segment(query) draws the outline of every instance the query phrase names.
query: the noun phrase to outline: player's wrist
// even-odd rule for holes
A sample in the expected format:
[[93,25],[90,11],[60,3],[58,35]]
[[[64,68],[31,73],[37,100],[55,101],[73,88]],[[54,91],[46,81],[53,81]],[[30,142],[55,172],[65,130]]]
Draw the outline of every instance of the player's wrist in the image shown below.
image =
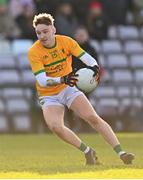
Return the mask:
[[61,83],[62,83],[68,84],[69,75],[69,74],[62,77],[61,78]]
[[93,65],[95,66],[87,66],[87,68],[93,70],[94,72],[94,76],[96,76],[99,72],[99,68],[101,68],[97,65]]
[[60,77],[55,78],[49,77],[48,77],[46,81],[46,85],[49,86],[53,86],[57,85],[61,83]]
[[66,84],[72,87],[75,85],[76,85],[77,80],[77,76],[79,75],[73,73],[72,71],[70,74],[69,72],[69,74],[62,77],[61,78],[61,82]]
[[63,84],[64,82],[64,77],[61,77],[60,79],[60,83]]

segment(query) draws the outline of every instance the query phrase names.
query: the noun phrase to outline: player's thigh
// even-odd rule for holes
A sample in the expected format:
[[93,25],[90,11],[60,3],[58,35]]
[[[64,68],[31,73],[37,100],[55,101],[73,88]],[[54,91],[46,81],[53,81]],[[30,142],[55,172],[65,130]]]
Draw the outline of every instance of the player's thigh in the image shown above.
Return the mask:
[[44,107],[42,108],[43,112],[44,118],[47,124],[51,130],[56,127],[60,127],[64,125],[64,108],[63,106],[53,105],[49,105],[51,106]]
[[76,98],[75,99],[72,103],[70,107],[70,109],[74,111],[77,115],[83,119],[87,120],[92,117],[98,117],[98,116],[91,104],[85,95],[81,95]]

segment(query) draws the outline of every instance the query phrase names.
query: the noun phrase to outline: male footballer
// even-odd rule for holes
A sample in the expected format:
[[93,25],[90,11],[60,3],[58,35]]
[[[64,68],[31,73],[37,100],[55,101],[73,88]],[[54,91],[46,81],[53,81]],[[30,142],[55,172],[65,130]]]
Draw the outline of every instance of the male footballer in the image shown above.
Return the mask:
[[98,78],[99,71],[99,67],[95,59],[81,48],[76,41],[71,38],[67,36],[60,35],[56,35],[56,30],[54,24],[54,19],[50,14],[42,13],[35,16],[33,22],[33,26],[37,35],[38,39],[29,50],[28,55],[32,70],[35,76],[36,80],[36,85],[39,97],[39,101],[41,105],[43,112],[44,118],[50,130],[63,140],[72,145],[84,153],[86,161],[86,165],[90,165],[99,164],[98,159],[95,150],[90,147],[83,142],[77,135],[64,125],[64,111],[66,106],[73,111],[82,119],[89,123],[97,132],[101,134],[107,143],[109,143],[118,155],[121,160],[126,164],[131,164],[134,158],[134,154],[125,152],[122,148],[115,134],[109,125],[97,114],[87,98],[81,91],[76,88],[77,76],[72,70],[72,55],[78,57],[82,62],[86,64],[87,68],[92,69],[96,78]]

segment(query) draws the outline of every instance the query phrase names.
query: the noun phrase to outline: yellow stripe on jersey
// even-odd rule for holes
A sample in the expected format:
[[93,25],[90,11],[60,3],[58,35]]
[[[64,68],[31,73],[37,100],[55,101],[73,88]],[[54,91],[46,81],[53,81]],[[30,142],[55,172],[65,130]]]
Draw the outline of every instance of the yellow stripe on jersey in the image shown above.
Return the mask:
[[[52,77],[61,77],[66,75],[72,72],[72,55],[77,56],[75,57],[80,57],[85,53],[83,49],[80,47],[76,41],[69,37],[60,35],[56,35],[55,37],[56,39],[56,43],[54,47],[49,49],[42,46],[41,42],[38,40],[34,43],[32,47],[29,49],[28,56],[34,76],[42,72],[45,72],[47,76]],[[59,84],[54,86],[48,87],[41,87],[38,82],[36,82],[36,86],[39,96],[44,96],[53,95],[57,94],[63,90],[67,85],[63,84]]]

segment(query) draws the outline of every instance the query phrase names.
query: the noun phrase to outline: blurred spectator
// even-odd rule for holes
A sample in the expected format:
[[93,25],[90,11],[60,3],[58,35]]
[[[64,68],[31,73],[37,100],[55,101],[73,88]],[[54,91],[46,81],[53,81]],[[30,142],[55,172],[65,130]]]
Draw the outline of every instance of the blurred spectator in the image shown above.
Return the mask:
[[[85,51],[95,58],[99,65],[98,59],[98,56],[96,50],[91,46],[90,42],[90,38],[89,34],[87,30],[84,26],[81,26],[76,29],[74,34],[74,38]],[[80,132],[82,131],[87,132],[92,130],[87,123],[82,120],[78,117],[72,111],[68,110],[67,109],[66,114],[68,122],[68,126],[76,132]],[[80,69],[83,68],[87,67],[86,66],[83,62],[75,57],[73,57],[72,65],[73,69],[75,72]],[[88,94],[85,95],[88,97]],[[100,65],[100,69],[102,69],[101,67]]]
[[53,15],[55,15],[55,11],[57,7],[60,0],[34,0],[37,10],[38,14],[39,13],[47,12]]
[[126,19],[127,13],[130,7],[130,4],[132,0],[102,0],[100,1],[104,4],[104,8],[106,12],[108,21],[110,21],[110,24],[126,24]]
[[[75,31],[74,36],[75,39],[83,49],[97,60],[98,63],[98,59],[97,54],[95,50],[91,45],[90,43],[90,39],[87,29],[83,26],[78,27]],[[72,64],[74,71],[77,71],[78,69],[86,67],[86,66],[83,62],[78,59],[77,60],[74,56]]]
[[90,2],[89,7],[87,19],[87,25],[90,36],[95,39],[98,40],[106,39],[107,37],[108,26],[107,22],[103,13],[103,8],[102,3],[99,2],[99,1],[95,1],[91,3]]
[[77,1],[73,0],[73,4],[75,12],[77,16],[78,20],[80,23],[80,24],[84,24],[84,26],[86,22],[85,21],[86,16],[87,18],[87,14],[88,12],[87,11],[88,5],[90,1],[91,0],[86,1],[88,0],[75,0]]
[[[17,7],[19,7],[19,9],[18,13],[12,14],[15,16],[15,20],[18,26],[21,31],[21,37],[19,38],[26,39],[36,39],[36,35],[34,30],[32,26],[31,26],[33,19],[34,14],[35,16],[36,10],[34,5],[34,1],[32,0],[20,0],[17,2],[14,0],[12,1],[11,4],[11,10],[13,5],[14,6],[14,4],[17,4]],[[12,2],[14,3],[12,5]]]
[[35,6],[35,1],[31,0],[10,0],[9,3],[9,11],[11,15],[15,18],[21,14],[23,13],[25,6],[28,6],[30,10],[31,9],[33,11],[34,11],[36,7]]
[[3,38],[10,39],[10,40],[14,38],[19,38],[20,36],[20,31],[17,26],[13,18],[9,13],[8,8],[8,0],[0,0],[0,37]]
[[73,33],[76,28],[77,28],[78,24],[78,22],[73,10],[73,8],[71,4],[67,2],[64,2],[60,4],[58,8],[56,13],[55,20],[56,24],[55,25],[57,29],[57,32],[64,35],[69,35],[67,36],[73,37]]
[[134,24],[138,26],[142,26],[143,24],[143,0],[132,0],[132,11],[134,20]]
[[[88,53],[95,59],[96,59],[96,60],[100,67],[100,78],[103,75],[104,71],[104,69],[101,65],[98,59],[98,55],[96,51],[93,47],[90,42],[91,39],[87,30],[86,27],[83,26],[79,26],[75,31],[74,33],[74,37],[75,39],[84,50]],[[72,65],[73,69],[75,72],[80,69],[83,68],[87,67],[86,66],[83,62],[78,59],[75,58],[77,57],[73,57]]]

